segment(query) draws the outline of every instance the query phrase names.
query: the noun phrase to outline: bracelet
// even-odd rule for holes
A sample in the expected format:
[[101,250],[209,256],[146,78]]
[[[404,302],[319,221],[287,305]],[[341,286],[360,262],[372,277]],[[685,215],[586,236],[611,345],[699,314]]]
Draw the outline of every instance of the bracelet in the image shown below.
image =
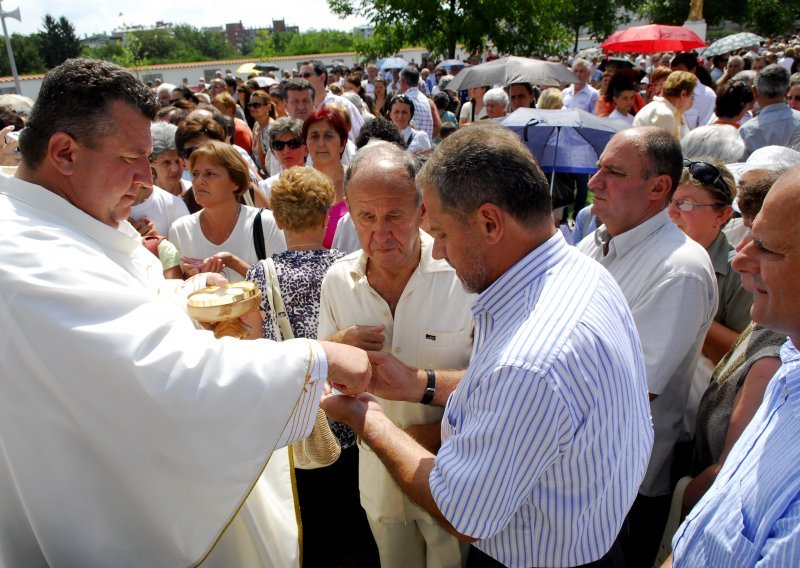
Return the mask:
[[427,376],[427,386],[425,392],[421,401],[422,404],[428,405],[432,402],[435,395],[435,389],[436,377],[435,372],[431,369],[425,369]]

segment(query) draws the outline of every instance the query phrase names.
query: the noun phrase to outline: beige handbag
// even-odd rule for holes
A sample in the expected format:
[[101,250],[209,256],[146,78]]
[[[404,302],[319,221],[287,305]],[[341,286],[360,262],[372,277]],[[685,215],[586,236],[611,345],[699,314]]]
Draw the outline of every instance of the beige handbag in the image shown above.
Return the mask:
[[[316,419],[311,434],[306,438],[292,444],[291,448],[294,455],[294,466],[300,469],[315,469],[331,465],[338,459],[341,453],[341,446],[330,428],[326,414],[322,409],[318,408]],[[280,291],[277,273],[274,263],[270,257],[260,261],[264,269],[265,283],[265,293],[270,309],[270,318],[276,342],[294,338],[293,332]]]

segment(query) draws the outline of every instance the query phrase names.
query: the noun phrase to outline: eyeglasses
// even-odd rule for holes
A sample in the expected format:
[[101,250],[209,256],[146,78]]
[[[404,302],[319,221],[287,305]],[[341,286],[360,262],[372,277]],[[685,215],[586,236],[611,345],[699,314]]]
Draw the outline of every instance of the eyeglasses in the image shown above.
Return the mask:
[[677,200],[671,200],[670,204],[675,206],[679,211],[684,212],[691,212],[697,207],[719,207],[725,205],[724,203],[699,204],[683,199],[679,199]]
[[264,103],[256,102],[250,102],[249,104],[248,102],[248,107],[251,108],[258,109],[263,107],[264,105],[265,107]]
[[800,95],[797,95],[793,96],[788,96],[786,97],[786,101],[800,102]]
[[712,186],[720,190],[727,199],[732,201],[731,191],[723,179],[720,170],[715,166],[706,162],[688,160],[684,159],[683,166],[687,168],[691,177],[704,185]]
[[191,155],[198,147],[184,147],[180,152],[180,156],[185,160],[189,159]]
[[293,139],[295,140],[285,141],[275,140],[271,142],[271,148],[275,151],[282,151],[287,145],[290,149],[294,150],[300,148],[303,144],[302,140],[297,139]]
[[300,76],[305,79],[307,79],[312,76],[315,76],[316,74],[317,73],[309,72],[304,72],[306,73],[301,73]]

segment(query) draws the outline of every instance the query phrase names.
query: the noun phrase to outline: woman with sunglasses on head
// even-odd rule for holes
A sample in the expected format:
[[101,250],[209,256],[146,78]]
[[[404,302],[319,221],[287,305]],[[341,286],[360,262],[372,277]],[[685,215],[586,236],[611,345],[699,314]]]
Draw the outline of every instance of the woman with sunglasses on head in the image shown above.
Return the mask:
[[335,192],[335,198],[329,214],[329,220],[324,241],[324,247],[331,248],[338,220],[347,212],[344,189],[344,177],[345,169],[341,162],[348,138],[347,126],[339,113],[324,106],[311,114],[305,121],[303,125],[302,134],[308,153],[313,163],[313,167],[327,176],[333,184]]
[[242,204],[241,195],[249,189],[250,179],[249,170],[245,161],[231,145],[216,141],[210,141],[196,148],[189,157],[189,170],[192,176],[195,199],[202,209],[196,213],[176,220],[170,229],[169,240],[175,244],[180,252],[187,277],[200,272],[221,272],[230,281],[242,280],[250,266],[258,260],[254,239],[253,227],[259,214],[264,241],[264,245],[267,256],[287,249],[283,234],[277,227],[271,212]]
[[274,107],[268,93],[262,90],[256,90],[250,94],[250,98],[248,104],[249,111],[254,120],[253,131],[253,139],[252,156],[259,168],[269,173],[278,173],[276,172],[269,172],[269,143],[268,128],[275,116]]
[[408,153],[413,154],[420,151],[428,151],[432,149],[431,141],[426,132],[413,129],[410,124],[414,114],[414,105],[410,98],[404,95],[394,95],[388,104],[389,116],[391,121],[399,130],[403,139]]
[[732,205],[736,192],[736,185],[732,174],[725,166],[701,161],[687,161],[678,187],[673,195],[668,211],[673,222],[688,236],[706,248],[714,266],[718,282],[719,300],[718,309],[703,346],[703,354],[716,364],[731,347],[738,336],[750,322],[750,307],[752,303],[752,294],[742,288],[741,276],[730,267],[730,259],[733,249],[721,228],[733,217]]
[[[193,118],[186,120],[178,126],[175,137],[177,152],[185,165],[188,161],[190,156],[194,150],[207,142],[212,140],[224,142],[225,138],[225,132],[218,122],[209,118]],[[190,213],[198,212],[202,207],[196,200],[191,185],[183,179],[181,182],[185,189],[182,196]]]
[[281,166],[281,171],[259,183],[259,187],[269,200],[272,187],[279,178],[282,172],[295,166],[305,166],[308,152],[302,137],[303,121],[286,117],[281,117],[272,122],[268,131],[271,151]]

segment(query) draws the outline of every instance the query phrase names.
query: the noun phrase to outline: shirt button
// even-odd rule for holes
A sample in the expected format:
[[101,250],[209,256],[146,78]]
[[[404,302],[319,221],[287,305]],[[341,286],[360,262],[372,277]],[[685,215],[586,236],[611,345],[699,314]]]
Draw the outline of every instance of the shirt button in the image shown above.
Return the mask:
[[390,312],[386,311],[383,314],[384,317],[388,317],[390,316]]
[[395,353],[400,353],[401,350],[400,347],[396,347],[394,350]]

